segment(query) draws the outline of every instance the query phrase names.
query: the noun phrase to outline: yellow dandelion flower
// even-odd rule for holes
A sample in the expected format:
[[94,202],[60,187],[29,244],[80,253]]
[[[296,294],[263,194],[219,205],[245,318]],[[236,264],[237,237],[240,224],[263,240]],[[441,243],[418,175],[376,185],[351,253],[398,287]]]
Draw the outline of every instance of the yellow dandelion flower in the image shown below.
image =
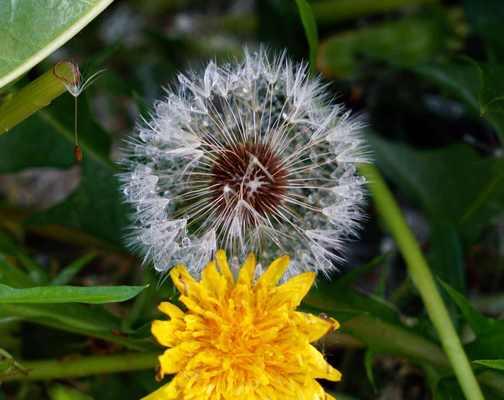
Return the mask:
[[307,272],[296,276],[281,285],[277,285],[288,266],[289,257],[285,256],[275,260],[259,278],[255,280],[256,260],[253,254],[249,255],[240,270],[235,281],[223,250],[219,250],[215,259],[206,266],[199,282],[192,277],[184,266],[176,266],[170,273],[172,280],[181,294],[180,300],[188,310],[184,312],[177,306],[167,302],[160,303],[159,309],[171,318],[167,321],[157,320],[152,323],[152,333],[160,344],[169,348],[159,357],[159,377],[176,374],[169,383],[147,396],[143,400],[283,400],[288,399],[311,400],[328,400],[334,398],[325,392],[316,379],[339,381],[342,374],[327,363],[322,354],[311,344],[330,331],[339,327],[338,322],[332,319],[324,319],[295,310],[314,283],[315,273]]

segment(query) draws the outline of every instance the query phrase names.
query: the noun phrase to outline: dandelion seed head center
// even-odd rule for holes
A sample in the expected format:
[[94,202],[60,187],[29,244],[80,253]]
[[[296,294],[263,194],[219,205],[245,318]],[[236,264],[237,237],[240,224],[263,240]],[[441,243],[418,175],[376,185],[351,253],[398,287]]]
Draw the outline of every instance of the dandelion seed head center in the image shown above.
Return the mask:
[[212,178],[210,184],[213,189],[214,199],[222,199],[220,205],[224,208],[231,202],[243,200],[250,204],[257,212],[263,216],[274,211],[281,202],[286,190],[287,173],[280,159],[271,149],[270,145],[259,143],[247,143],[224,149],[219,153],[212,167]]

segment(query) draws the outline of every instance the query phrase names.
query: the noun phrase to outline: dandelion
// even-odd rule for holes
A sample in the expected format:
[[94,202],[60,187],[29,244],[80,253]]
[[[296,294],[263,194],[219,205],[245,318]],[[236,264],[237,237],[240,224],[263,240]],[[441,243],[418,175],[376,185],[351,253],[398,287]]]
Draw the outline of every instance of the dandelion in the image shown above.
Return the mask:
[[184,311],[167,301],[160,304],[159,309],[171,318],[167,321],[157,320],[153,322],[151,330],[160,344],[169,348],[159,357],[159,378],[169,375],[176,374],[169,383],[142,400],[160,400],[181,399],[206,400],[239,399],[256,400],[263,399],[274,400],[295,399],[326,400],[334,399],[325,392],[316,379],[339,381],[342,374],[327,363],[321,353],[311,344],[329,332],[338,328],[339,324],[332,317],[324,319],[295,310],[314,283],[315,272],[306,272],[292,278],[282,285],[276,285],[288,267],[289,259],[286,255],[273,261],[264,273],[255,279],[256,260],[253,254],[247,257],[235,280],[224,251],[219,250],[214,261],[210,262],[203,271],[201,281],[195,281],[184,266],[178,266],[170,271],[171,278],[181,294],[180,301],[188,310]]
[[124,163],[127,172],[121,176],[126,200],[136,209],[130,243],[141,248],[147,260],[152,261],[157,270],[164,271],[176,263],[190,265],[196,276],[218,248],[224,248],[236,256],[242,257],[251,250],[272,258],[280,254],[293,254],[293,260],[289,275],[305,270],[329,272],[342,257],[342,242],[355,234],[361,214],[364,179],[357,175],[356,164],[367,161],[359,134],[363,123],[330,99],[319,79],[308,77],[306,65],[293,63],[284,54],[270,61],[265,51],[261,50],[256,53],[245,52],[244,62],[219,66],[211,61],[202,74],[179,75],[177,89],[169,90],[165,98],[155,104],[154,114],[137,129],[138,135],[128,142]]

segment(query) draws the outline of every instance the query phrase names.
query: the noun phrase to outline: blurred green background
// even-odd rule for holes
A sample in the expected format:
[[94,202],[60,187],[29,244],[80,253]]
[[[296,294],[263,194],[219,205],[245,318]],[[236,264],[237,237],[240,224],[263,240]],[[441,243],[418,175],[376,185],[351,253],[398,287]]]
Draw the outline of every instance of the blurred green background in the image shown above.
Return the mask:
[[[192,1],[188,0],[117,0],[74,38],[12,85],[0,90],[0,104],[62,59],[78,63],[85,77],[105,67],[106,72],[79,97],[78,123],[83,162],[75,163],[73,149],[74,99],[67,93],[5,134],[0,134],[0,283],[15,288],[69,284],[83,286],[151,285],[111,296],[111,304],[13,302],[0,298],[0,383],[0,400],[138,399],[158,386],[154,379],[155,353],[161,351],[150,338],[149,323],[157,315],[156,306],[161,298],[175,301],[176,293],[169,282],[156,274],[125,247],[123,239],[129,216],[118,189],[116,160],[122,140],[175,80],[177,71],[200,68],[210,60],[224,61],[241,57],[244,45],[253,48],[262,43],[274,51],[285,49],[296,60],[310,60],[310,52],[295,0]],[[497,0],[438,1],[434,0],[316,0],[310,2],[318,28],[319,44],[314,66],[339,101],[365,116],[368,123],[365,134],[375,162],[387,179],[437,278],[448,284],[443,294],[468,354],[475,368],[488,400],[504,399],[504,322],[498,320],[504,315],[504,163],[502,145],[504,138],[504,2]],[[402,257],[369,198],[368,217],[359,240],[349,245],[348,260],[329,281],[321,281],[304,304],[308,310],[333,314],[344,323],[341,330],[318,344],[330,362],[343,372],[343,381],[327,387],[339,400],[354,399],[463,399],[417,292],[407,274]],[[77,372],[64,374],[56,369],[60,360],[74,360]],[[94,358],[108,369],[86,373],[84,361]],[[36,380],[26,379],[25,368],[42,370]]]

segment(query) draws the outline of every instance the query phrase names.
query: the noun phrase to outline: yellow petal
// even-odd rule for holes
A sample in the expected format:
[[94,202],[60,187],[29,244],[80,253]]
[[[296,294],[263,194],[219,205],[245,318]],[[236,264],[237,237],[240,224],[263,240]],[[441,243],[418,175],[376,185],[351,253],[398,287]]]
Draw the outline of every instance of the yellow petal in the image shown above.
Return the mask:
[[175,378],[172,381],[164,385],[154,392],[142,398],[141,400],[173,400],[178,398],[179,396],[177,388]]
[[225,277],[220,274],[217,269],[216,263],[212,260],[205,268],[202,273],[201,283],[207,290],[213,296],[218,299],[222,299],[225,295],[228,286]]
[[161,369],[160,370],[160,376],[164,377],[165,374],[173,374],[184,368],[190,358],[196,353],[200,346],[197,342],[184,342],[175,347],[166,350],[162,355],[158,357]]
[[228,263],[226,254],[224,250],[218,250],[215,257],[217,264],[218,267],[221,273],[226,279],[229,283],[230,287],[234,282],[234,278]]
[[167,302],[163,302],[159,304],[158,309],[162,312],[167,315],[172,319],[183,318],[184,314],[184,312],[174,304]]
[[339,323],[332,318],[324,319],[316,316],[312,314],[300,312],[295,312],[294,314],[295,322],[301,332],[305,334],[309,341],[309,342],[313,342],[319,339],[324,336],[330,332],[339,328]]
[[312,286],[316,275],[314,272],[307,272],[298,275],[290,279],[285,283],[274,290],[270,303],[272,307],[281,306],[279,305],[287,304],[290,309],[295,309],[306,295]]
[[185,295],[189,295],[194,294],[196,288],[197,288],[198,284],[187,270],[185,266],[181,265],[178,265],[170,271],[170,275],[173,282],[181,294]]
[[151,332],[158,342],[162,345],[166,347],[172,347],[176,345],[178,340],[175,333],[184,329],[185,325],[183,321],[179,319],[175,319],[170,321],[164,321],[156,320],[152,322],[151,328]]
[[257,283],[257,286],[261,286],[270,287],[275,286],[285,272],[288,266],[290,259],[288,256],[283,256],[274,260],[268,267],[266,271],[262,274]]
[[321,353],[313,346],[309,345],[307,350],[305,353],[307,360],[310,364],[310,374],[315,378],[320,379],[324,379],[329,380],[335,382],[340,381],[342,376],[340,372],[334,368],[326,361]]
[[241,284],[245,284],[250,286],[255,275],[256,263],[256,259],[254,254],[250,253],[241,267],[238,278],[237,285]]

